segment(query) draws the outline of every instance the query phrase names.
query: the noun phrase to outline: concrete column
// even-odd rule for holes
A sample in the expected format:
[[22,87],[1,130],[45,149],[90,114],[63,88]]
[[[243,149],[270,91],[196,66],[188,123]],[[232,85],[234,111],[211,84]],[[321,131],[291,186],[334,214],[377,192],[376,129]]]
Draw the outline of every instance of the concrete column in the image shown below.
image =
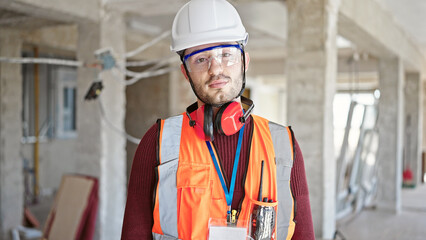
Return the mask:
[[[126,103],[124,79],[124,74],[114,74],[110,71],[101,76],[105,84],[105,88],[100,99],[103,105],[108,120],[102,119],[101,136],[102,152],[101,156],[100,215],[101,232],[100,239],[111,240],[120,238],[126,198],[127,177],[126,176],[126,139],[124,134],[125,128],[125,115]],[[104,14],[101,14],[101,25],[100,46],[103,48],[112,48],[117,58],[117,63],[121,66],[125,66],[125,40],[126,28],[122,13],[117,12],[113,10],[104,9]],[[114,128],[118,129],[123,133],[119,133]]]
[[[96,235],[96,239],[120,239],[125,202],[127,181],[126,174],[126,140],[124,136],[125,94],[124,75],[120,73],[114,74],[110,71],[103,71],[100,76],[103,81],[104,88],[99,99],[90,101],[84,101],[84,96],[92,82],[97,78],[97,70],[81,68],[79,74],[78,87],[79,91],[78,114],[78,125],[79,139],[78,150],[80,154],[77,165],[77,169],[81,173],[97,176],[100,181],[99,195],[100,200]],[[87,23],[79,25],[78,60],[86,62],[94,61],[94,51],[101,48],[111,48],[119,64],[123,65],[124,61],[125,41],[125,25],[121,13],[105,10],[102,14],[102,19],[100,24]],[[100,109],[100,102],[103,107],[105,118],[103,118]]]
[[422,135],[422,106],[423,88],[421,79],[419,73],[407,73],[405,76],[405,123],[404,162],[405,164],[403,168],[409,167],[413,173],[413,184],[416,185],[421,182],[421,171],[422,167],[421,163]]
[[287,62],[287,87],[288,91],[287,112],[288,124],[292,126],[304,156],[314,226],[316,238],[332,239],[335,231],[335,220],[336,196],[335,192],[336,164],[334,157],[333,125],[332,104],[334,95],[337,70],[337,55],[336,42],[338,9],[340,4],[340,0],[321,0],[317,1],[305,0],[287,0],[289,19],[289,27],[287,47],[288,51]]
[[[23,209],[24,203],[23,195],[24,191],[23,176],[23,167],[22,160],[19,154],[20,142],[22,135],[21,117],[22,105],[22,77],[20,64],[0,63],[0,239],[11,239],[10,230],[15,227],[22,224]],[[0,30],[0,56],[5,57],[20,57],[22,44],[18,33],[4,30]]]
[[380,98],[378,107],[379,111],[378,124],[379,133],[378,162],[379,166],[378,173],[379,180],[377,207],[386,210],[390,210],[396,213],[400,212],[401,206],[402,165],[403,132],[404,110],[404,97],[403,92],[404,74],[401,59],[397,58],[391,59],[379,59],[379,80]]
[[[93,81],[97,78],[97,74],[98,70],[86,68],[78,68],[77,97],[77,124],[78,138],[77,149],[79,156],[76,160],[76,172],[83,174],[92,175],[99,178],[101,173],[100,161],[101,155],[101,147],[102,147],[100,139],[101,129],[100,125],[101,119],[99,112],[98,101],[85,101],[84,97]],[[78,26],[77,60],[90,63],[95,61],[94,51],[99,48],[100,29],[98,24],[85,23]]]
[[[101,151],[103,147],[100,138],[102,129],[100,124],[101,120],[98,103],[97,101],[85,101],[84,97],[90,86],[92,81],[96,79],[98,70],[85,68],[78,68],[77,93],[77,125],[78,139],[76,152],[80,153],[76,159],[76,172],[82,174],[94,176],[100,179],[101,173]],[[93,52],[97,49],[99,49],[100,30],[97,24],[86,23],[78,25],[77,61],[91,62],[95,61]],[[95,234],[95,239],[100,239],[100,230],[104,227],[100,223],[99,213],[102,209],[98,208],[98,216]],[[101,186],[104,183],[100,182]],[[99,195],[102,193],[99,190]]]
[[[426,75],[422,75],[421,77],[422,87],[422,98],[423,96],[422,103],[422,112],[423,110],[422,117],[422,134],[423,138],[422,139],[422,150],[421,148],[422,154],[422,165],[424,169],[426,166],[423,166],[423,154],[426,153],[426,85],[425,83],[426,79]],[[424,177],[426,177],[422,174],[421,179],[422,177],[425,181]],[[423,172],[423,168],[421,171]]]

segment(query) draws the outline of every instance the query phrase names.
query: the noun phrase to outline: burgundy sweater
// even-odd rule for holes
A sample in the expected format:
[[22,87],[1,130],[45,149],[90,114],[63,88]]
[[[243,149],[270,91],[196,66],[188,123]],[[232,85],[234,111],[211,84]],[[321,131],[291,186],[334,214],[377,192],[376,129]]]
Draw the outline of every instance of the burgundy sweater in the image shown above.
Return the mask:
[[[148,240],[152,239],[153,214],[152,206],[153,194],[153,189],[155,185],[155,167],[157,167],[156,153],[157,149],[158,125],[154,124],[147,132],[142,139],[138,147],[134,157],[128,188],[128,194],[124,217],[122,232],[122,239],[127,240]],[[303,157],[297,141],[295,141],[295,158],[291,174],[291,187],[295,202],[295,219],[296,225],[294,234],[292,239],[315,239],[314,235],[308,190],[305,172]],[[214,133],[214,144],[216,145],[227,179],[231,179],[233,165],[238,139],[238,133],[231,136],[226,136]],[[244,131],[243,141],[235,186],[232,208],[237,209],[238,205],[242,198],[244,189],[242,182],[243,177],[249,157],[249,141],[251,130],[253,125],[250,119],[246,124]]]

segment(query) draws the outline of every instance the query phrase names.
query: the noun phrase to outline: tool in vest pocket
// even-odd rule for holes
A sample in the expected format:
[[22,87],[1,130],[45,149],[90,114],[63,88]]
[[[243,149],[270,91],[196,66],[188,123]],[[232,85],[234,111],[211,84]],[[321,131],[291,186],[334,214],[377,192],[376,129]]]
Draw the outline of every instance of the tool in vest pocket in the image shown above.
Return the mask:
[[261,163],[261,168],[260,181],[259,188],[258,197],[258,201],[262,201],[262,194],[263,178],[263,172],[264,164],[264,160],[262,160]]
[[227,215],[227,223],[230,224],[232,223],[232,218],[231,214],[232,210],[231,212],[231,206],[228,206]]
[[[254,233],[252,233],[252,237],[256,240],[271,240],[272,236],[275,226],[276,212],[274,207],[268,206],[257,205],[254,210],[255,216],[252,222]],[[261,166],[260,183],[259,187],[258,202],[272,203],[274,201],[266,197],[262,199],[263,172],[264,162],[262,159]]]
[[[254,236],[253,236],[255,240],[271,240],[274,230],[275,226],[276,212],[274,207],[266,206],[258,206],[258,208],[256,214],[256,227],[254,232]],[[262,202],[273,202],[273,200],[265,197]]]
[[236,223],[236,218],[237,210],[233,209],[232,211],[230,206],[228,207],[227,216],[227,225],[230,226],[234,226]]
[[237,210],[233,209],[235,210],[232,210],[231,215],[231,223],[234,224],[236,223],[236,220]]

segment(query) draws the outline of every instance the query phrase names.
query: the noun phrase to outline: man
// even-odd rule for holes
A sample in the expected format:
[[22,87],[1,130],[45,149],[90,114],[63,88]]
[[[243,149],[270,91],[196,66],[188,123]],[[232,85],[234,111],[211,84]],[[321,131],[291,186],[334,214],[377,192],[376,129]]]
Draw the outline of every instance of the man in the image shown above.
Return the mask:
[[[211,239],[224,235],[240,234],[243,228],[243,234],[249,234],[255,239],[314,239],[308,192],[302,154],[290,128],[284,127],[257,116],[250,114],[253,107],[252,101],[241,96],[245,86],[245,76],[249,63],[249,55],[244,50],[248,35],[235,8],[224,0],[193,0],[181,7],[174,20],[172,30],[172,50],[178,53],[182,61],[181,70],[197,98],[197,102],[188,107],[186,112],[181,115],[159,121],[147,131],[140,143],[134,158],[128,189],[128,195],[122,231],[122,239]],[[262,217],[260,213],[264,213],[270,217]],[[241,105],[247,105],[245,111]]]

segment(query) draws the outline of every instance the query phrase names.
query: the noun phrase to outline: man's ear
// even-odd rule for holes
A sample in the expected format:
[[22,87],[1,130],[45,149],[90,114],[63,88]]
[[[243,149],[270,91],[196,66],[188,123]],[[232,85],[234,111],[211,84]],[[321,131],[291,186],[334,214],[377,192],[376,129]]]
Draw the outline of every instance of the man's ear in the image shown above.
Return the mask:
[[250,58],[248,52],[245,52],[245,71],[247,72],[249,66]]
[[186,79],[187,80],[189,80],[185,67],[182,63],[181,65],[181,71],[184,76]]

